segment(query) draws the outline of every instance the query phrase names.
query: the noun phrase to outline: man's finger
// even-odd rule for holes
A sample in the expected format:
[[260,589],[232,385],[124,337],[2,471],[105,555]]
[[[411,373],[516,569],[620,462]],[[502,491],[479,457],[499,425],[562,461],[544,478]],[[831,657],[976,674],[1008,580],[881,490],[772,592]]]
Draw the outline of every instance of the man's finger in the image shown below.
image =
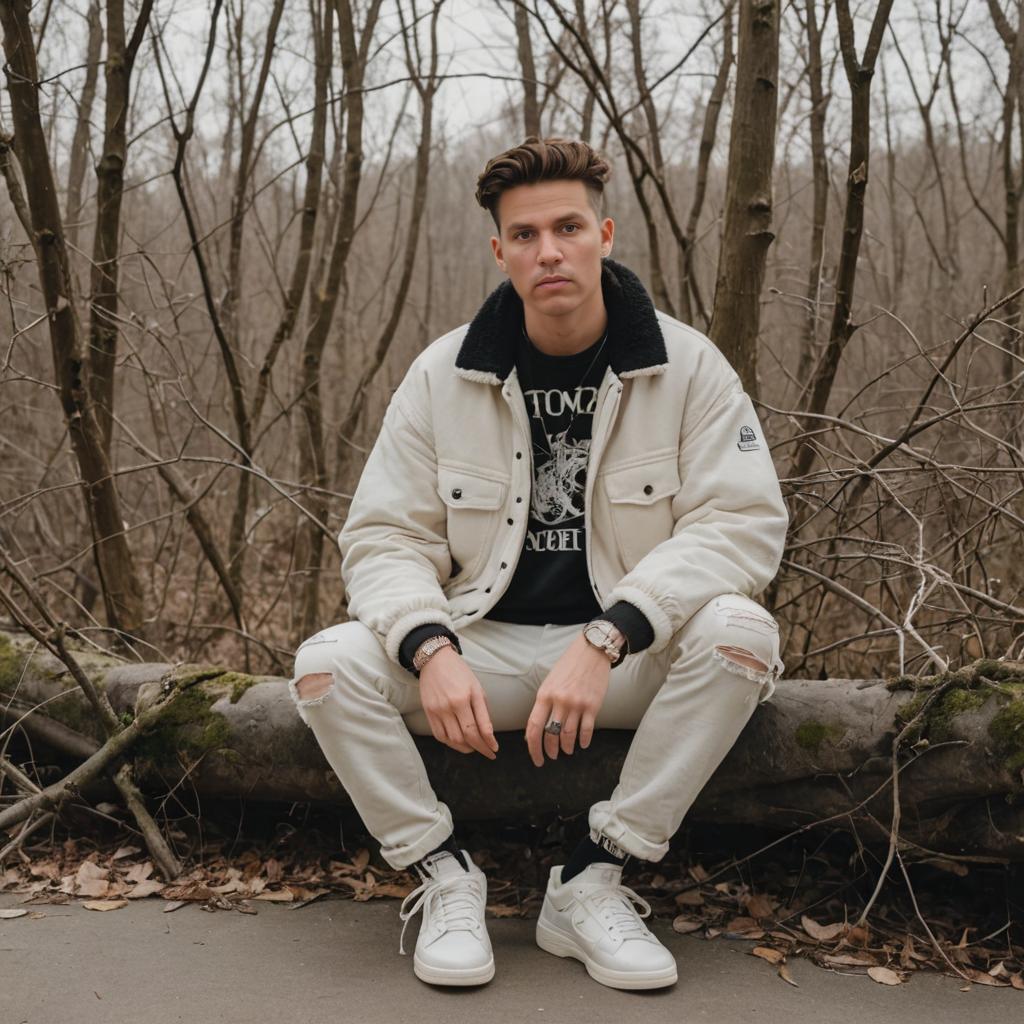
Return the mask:
[[471,695],[471,701],[477,727],[482,740],[488,750],[483,751],[489,758],[494,759],[494,754],[498,749],[498,744],[494,734],[493,727],[483,690],[480,688],[473,691]]
[[462,753],[469,753],[473,750],[468,744],[463,735],[457,719],[451,713],[444,717],[444,724],[447,737],[447,745]]
[[580,721],[580,713],[576,711],[568,713],[566,720],[563,724],[558,738],[562,752],[568,755],[572,754],[574,749]]
[[460,724],[461,731],[464,742],[468,744],[470,748],[480,753],[486,757],[493,758],[493,753],[487,745],[480,733],[477,723],[474,718],[468,717],[467,710],[462,713],[467,716]]
[[590,745],[595,727],[595,716],[592,712],[587,712],[582,715],[579,736],[579,744],[581,749],[586,749]]
[[542,734],[543,727],[547,720],[548,707],[547,702],[542,702],[538,699],[535,704],[528,721],[525,734],[529,752],[532,761],[536,767],[542,766],[544,759],[542,748]]
[[[560,735],[550,733],[546,731],[543,734],[543,743],[544,751],[549,759],[555,760],[558,756],[560,745]],[[564,729],[565,721],[564,722],[565,714],[558,706],[553,706],[549,714],[546,722],[555,721],[561,723]]]

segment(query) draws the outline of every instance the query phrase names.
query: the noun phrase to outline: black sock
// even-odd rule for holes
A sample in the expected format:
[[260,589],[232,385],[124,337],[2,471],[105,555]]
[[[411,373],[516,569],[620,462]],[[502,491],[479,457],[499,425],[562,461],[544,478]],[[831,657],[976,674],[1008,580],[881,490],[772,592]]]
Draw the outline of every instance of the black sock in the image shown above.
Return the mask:
[[588,835],[582,839],[573,852],[562,871],[561,880],[563,884],[581,872],[589,865],[593,863],[606,863],[618,865],[624,865],[629,855],[619,856],[611,852],[603,846],[596,843]]
[[[449,852],[453,854],[457,860],[468,873],[469,867],[458,844],[455,840],[454,835],[450,835],[445,841],[413,865],[419,869],[423,861],[441,852]],[[424,873],[421,868],[420,873]]]

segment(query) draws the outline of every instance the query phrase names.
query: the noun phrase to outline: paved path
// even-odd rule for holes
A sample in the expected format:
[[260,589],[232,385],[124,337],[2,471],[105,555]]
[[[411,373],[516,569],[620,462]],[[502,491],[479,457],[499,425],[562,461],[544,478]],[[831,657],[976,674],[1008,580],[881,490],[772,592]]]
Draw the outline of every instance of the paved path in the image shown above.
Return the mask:
[[[0,1024],[290,1024],[472,1024],[538,1022],[557,1024],[682,1024],[686,1022],[797,1024],[848,1021],[863,1024],[958,1024],[969,1020],[995,1024],[1019,1024],[1024,1018],[1024,992],[975,986],[963,993],[957,980],[924,974],[895,989],[879,985],[864,976],[839,976],[800,959],[789,962],[798,989],[779,979],[771,966],[747,954],[753,944],[677,936],[660,921],[653,927],[678,957],[681,978],[674,988],[652,993],[626,993],[608,989],[590,980],[581,964],[547,955],[532,943],[533,921],[506,919],[488,921],[497,961],[497,976],[487,987],[466,990],[436,989],[419,982],[412,973],[411,956],[398,956],[398,902],[330,899],[297,909],[257,901],[257,916],[224,911],[209,914],[192,905],[164,914],[162,901],[145,899],[109,913],[88,911],[79,904],[35,906],[45,918],[0,920]],[[16,894],[0,894],[0,907],[21,907]],[[409,923],[407,949],[414,945],[416,922]]]

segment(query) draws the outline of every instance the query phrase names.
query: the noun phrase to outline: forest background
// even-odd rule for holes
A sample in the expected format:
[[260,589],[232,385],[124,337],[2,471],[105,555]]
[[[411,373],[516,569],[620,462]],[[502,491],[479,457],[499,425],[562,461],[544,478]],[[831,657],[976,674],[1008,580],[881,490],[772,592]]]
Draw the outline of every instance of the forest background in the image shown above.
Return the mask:
[[22,3],[0,3],[8,82],[0,100],[0,318],[0,600],[15,622],[63,624],[89,643],[143,661],[209,661],[288,676],[297,643],[346,614],[335,536],[389,398],[413,358],[434,338],[468,319],[501,278],[489,254],[490,219],[472,197],[486,158],[531,134],[584,137],[613,160],[606,210],[617,220],[615,257],[640,273],[660,308],[711,334],[755,396],[793,519],[780,576],[763,597],[782,625],[787,676],[866,677],[945,670],[978,657],[1020,657],[1024,469],[1019,235],[1024,93],[1021,4],[1004,0],[801,0],[774,2],[367,0]]

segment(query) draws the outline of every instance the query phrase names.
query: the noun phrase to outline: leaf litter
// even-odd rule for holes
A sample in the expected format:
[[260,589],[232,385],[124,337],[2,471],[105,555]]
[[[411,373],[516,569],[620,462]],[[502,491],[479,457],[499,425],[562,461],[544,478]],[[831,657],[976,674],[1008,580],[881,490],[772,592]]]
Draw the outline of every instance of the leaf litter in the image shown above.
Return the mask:
[[[916,902],[929,904],[926,930],[901,885],[890,879],[863,924],[858,919],[876,879],[865,872],[861,883],[853,862],[820,849],[758,859],[675,853],[654,865],[631,861],[629,884],[651,903],[655,917],[665,919],[674,931],[707,941],[719,939],[751,943],[750,954],[770,966],[783,982],[799,988],[788,968],[789,958],[807,958],[825,970],[862,975],[878,984],[898,986],[922,970],[941,971],[967,984],[1024,990],[1024,949],[1019,918],[996,923],[991,907],[982,909],[952,895],[949,887],[968,885],[992,865],[970,865],[944,857],[914,865],[924,879],[915,888]],[[94,837],[69,837],[58,843],[28,841],[0,870],[0,892],[21,894],[23,903],[38,905],[80,902],[88,909],[109,912],[141,899],[160,899],[165,913],[194,905],[207,912],[230,911],[253,915],[261,903],[273,902],[297,910],[323,898],[404,899],[419,883],[413,874],[388,867],[368,837],[344,845],[326,842],[318,828],[307,831],[287,825],[274,838],[248,841],[248,845],[218,837],[195,841],[187,857],[176,851],[186,870],[170,884],[161,878],[148,852],[122,835],[105,843]],[[523,841],[523,829],[512,840],[497,827],[464,844],[488,875],[488,914],[493,917],[533,917],[538,913],[550,865],[561,861],[566,842]],[[170,835],[182,847],[187,834],[175,829]],[[7,911],[0,919],[41,915]],[[1004,895],[1003,912],[1013,914],[1013,902]],[[978,891],[991,890],[991,879],[982,879]]]

